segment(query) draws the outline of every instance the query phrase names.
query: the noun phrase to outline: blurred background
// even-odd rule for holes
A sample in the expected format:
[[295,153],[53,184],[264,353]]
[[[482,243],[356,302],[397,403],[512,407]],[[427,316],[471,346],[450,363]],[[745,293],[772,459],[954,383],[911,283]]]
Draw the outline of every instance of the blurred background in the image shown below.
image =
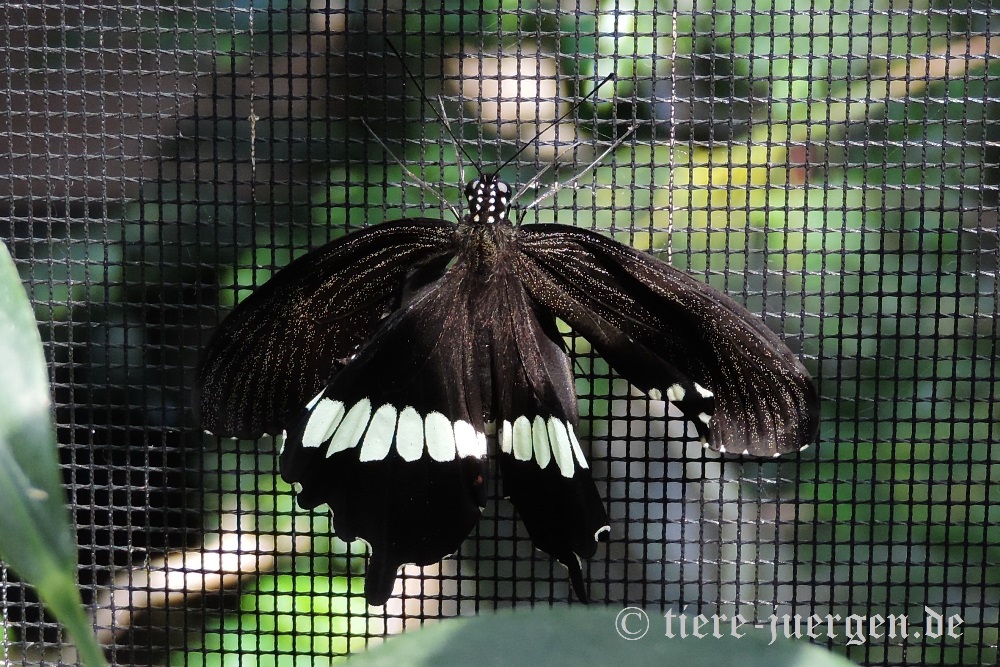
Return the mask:
[[[768,620],[771,614],[908,615],[922,623],[925,608],[964,619],[961,637],[870,638],[850,645],[843,635],[815,640],[864,665],[996,665],[1000,623],[1000,368],[997,361],[1000,152],[1000,17],[986,0],[722,0],[435,3],[339,3],[334,1],[0,2],[0,236],[11,248],[34,305],[50,364],[62,463],[80,543],[80,581],[103,643],[116,665],[322,665],[429,620],[499,608],[567,603],[566,572],[533,549],[510,504],[496,497],[457,558],[429,568],[408,567],[385,609],[367,608],[362,595],[365,547],[334,538],[327,515],[297,509],[292,490],[276,475],[277,442],[221,440],[201,433],[189,395],[200,348],[232,306],[292,258],[361,227],[405,216],[453,217],[465,178],[499,164],[528,146],[502,173],[507,181],[558,191],[526,213],[525,223],[554,221],[603,231],[695,274],[748,306],[800,353],[821,389],[823,424],[816,448],[766,463],[705,452],[680,418],[633,389],[571,334],[587,449],[612,521],[611,540],[585,568],[594,602]],[[0,581],[6,665],[73,660],[64,637],[14,575],[4,569]],[[397,159],[445,198],[408,178]],[[594,164],[616,138],[627,139]]]

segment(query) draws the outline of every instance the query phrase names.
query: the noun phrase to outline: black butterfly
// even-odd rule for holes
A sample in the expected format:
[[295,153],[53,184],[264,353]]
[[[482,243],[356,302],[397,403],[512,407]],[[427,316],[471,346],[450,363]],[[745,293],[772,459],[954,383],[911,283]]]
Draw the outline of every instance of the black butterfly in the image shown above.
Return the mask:
[[512,189],[495,174],[482,174],[465,187],[470,213],[458,224],[419,217],[381,224],[336,240],[292,262],[236,307],[215,333],[204,354],[197,379],[202,426],[218,435],[252,438],[287,430],[279,463],[283,479],[302,485],[297,501],[305,508],[329,505],[336,533],[344,540],[364,539],[372,550],[365,583],[368,603],[381,606],[389,597],[400,565],[429,565],[458,550],[486,504],[487,434],[495,428],[503,493],[512,501],[536,546],[567,566],[577,597],[587,601],[580,560],[593,556],[610,523],[574,429],[579,421],[573,374],[556,317],[586,339],[621,375],[652,398],[670,400],[693,423],[706,448],[768,457],[804,448],[818,433],[818,396],[806,369],[774,333],[729,297],[652,257],[590,230],[555,224],[514,225],[509,218]]

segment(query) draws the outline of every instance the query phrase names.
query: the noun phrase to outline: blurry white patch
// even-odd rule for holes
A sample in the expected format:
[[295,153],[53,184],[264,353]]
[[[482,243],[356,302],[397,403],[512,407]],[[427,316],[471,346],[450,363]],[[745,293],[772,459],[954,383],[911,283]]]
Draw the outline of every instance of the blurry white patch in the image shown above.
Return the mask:
[[514,421],[512,432],[513,444],[513,453],[516,460],[527,461],[531,459],[532,455],[532,434],[531,424],[527,417],[521,416]]
[[714,396],[713,392],[704,387],[697,383],[695,383],[694,386],[697,392],[704,398],[710,398]]
[[334,433],[325,456],[329,457],[334,454],[357,446],[367,426],[371,416],[371,402],[367,397],[352,406]]
[[653,400],[658,401],[662,400],[662,392],[658,389],[654,388],[654,389],[649,390],[648,394],[649,398]]
[[425,419],[425,436],[428,453],[432,459],[441,462],[454,461],[456,454],[456,447],[454,429],[449,419],[439,412],[430,412]]
[[709,425],[711,421],[711,416],[706,413],[701,413],[698,415],[698,419],[704,423],[704,424]]
[[474,457],[481,458],[486,456],[485,438],[485,434],[478,433],[470,423],[463,420],[458,420],[454,424],[455,443],[458,457]]
[[323,399],[317,402],[314,399],[301,440],[302,446],[308,448],[317,448],[330,439],[344,417],[345,411],[345,406],[343,402],[329,399]]
[[322,399],[325,392],[325,389],[319,392],[316,396],[312,398],[306,406],[306,410],[310,410]]
[[397,452],[404,461],[412,462],[418,460],[422,456],[424,441],[424,421],[420,414],[412,407],[406,407],[400,412],[396,436],[396,444]]
[[506,420],[502,422],[500,434],[500,445],[502,453],[511,454],[513,445],[513,439],[512,424]]
[[388,403],[378,408],[373,416],[366,432],[359,456],[361,462],[384,460],[390,451],[396,429],[397,409]]

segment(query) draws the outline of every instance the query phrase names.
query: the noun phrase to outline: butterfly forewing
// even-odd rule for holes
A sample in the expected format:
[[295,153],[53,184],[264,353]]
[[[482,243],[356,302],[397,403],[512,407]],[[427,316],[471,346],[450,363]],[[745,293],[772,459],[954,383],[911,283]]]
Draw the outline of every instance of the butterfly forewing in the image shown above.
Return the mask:
[[590,341],[604,358],[635,386],[675,403],[695,426],[706,444],[716,450],[761,455],[774,455],[803,448],[814,439],[818,428],[818,398],[808,372],[777,336],[760,321],[727,296],[652,257],[596,233],[559,225],[536,225],[522,230],[518,246],[522,254],[517,269],[531,295]]
[[370,339],[385,317],[398,306],[409,277],[424,267],[447,260],[454,250],[455,224],[435,220],[416,219],[375,226],[326,245],[295,260],[237,306],[216,331],[203,354],[198,373],[196,399],[202,426],[217,435],[251,438],[280,433],[338,369]]

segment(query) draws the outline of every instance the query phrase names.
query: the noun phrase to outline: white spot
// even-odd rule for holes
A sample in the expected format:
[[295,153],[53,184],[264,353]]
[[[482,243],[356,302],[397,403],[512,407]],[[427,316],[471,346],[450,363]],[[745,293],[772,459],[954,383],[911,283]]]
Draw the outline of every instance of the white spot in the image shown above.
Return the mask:
[[334,454],[357,446],[368,424],[371,414],[371,403],[368,398],[364,398],[353,406],[347,413],[334,434],[327,451],[326,458]]
[[698,415],[698,419],[704,423],[704,424],[709,425],[711,421],[711,416],[706,413],[701,413]]
[[654,389],[649,390],[648,394],[649,398],[653,400],[658,401],[662,400],[662,392],[658,389],[654,388]]
[[588,468],[588,464],[576,435],[572,426],[568,426],[568,433],[576,460],[580,467],[584,469]]
[[532,428],[532,441],[534,456],[540,468],[545,469],[553,456],[550,448],[548,434],[545,422],[541,416],[536,416]]
[[33,500],[41,502],[48,500],[49,496],[47,492],[42,489],[35,487],[29,487],[26,491],[26,495]]
[[400,412],[396,436],[396,449],[402,460],[410,462],[418,460],[422,455],[424,440],[424,429],[423,418],[414,408],[407,406]]
[[572,448],[567,429],[570,426],[555,418],[548,419],[548,434],[553,456],[562,476],[569,478],[574,477],[574,469]]
[[610,534],[610,527],[611,526],[607,525],[600,528],[595,532],[594,537],[594,541],[599,541],[601,534]]
[[439,412],[430,412],[425,419],[425,438],[429,455],[436,461],[445,462],[454,460],[456,455],[456,449],[454,429],[449,419]]
[[318,448],[329,439],[337,429],[344,417],[345,411],[345,406],[343,402],[329,399],[323,399],[317,403],[314,403],[308,418],[301,440],[302,446],[308,448]]
[[745,456],[749,455],[749,451],[748,448],[744,450],[743,455]]
[[483,202],[483,197],[481,196],[477,196],[476,201],[477,203],[482,204]]
[[311,410],[322,398],[326,390],[322,390],[314,397],[309,402],[306,406],[306,410]]
[[709,443],[707,439],[701,438],[700,441],[702,447],[707,449],[709,447]]
[[723,445],[719,447],[718,451],[721,453],[727,453],[727,451],[724,445]]
[[527,417],[522,415],[516,419],[513,425],[512,433],[513,443],[512,447],[514,456],[516,460],[527,461],[531,459],[532,455],[532,445],[531,424]]
[[772,456],[772,458],[777,458],[781,455],[780,452],[775,452]]
[[501,451],[506,454],[510,454],[512,451],[513,441],[512,424],[506,420],[502,422],[500,434],[500,443]]
[[699,395],[705,398],[711,398],[714,396],[713,392],[704,387],[697,383],[695,383],[694,386]]
[[809,444],[806,444],[799,448],[799,451],[804,451],[809,448]]
[[666,394],[669,401],[674,402],[678,402],[683,401],[686,393],[685,389],[679,384],[672,384],[667,390]]
[[480,222],[480,216],[478,212],[472,216],[473,223],[474,222]]
[[360,462],[384,460],[390,451],[396,428],[397,411],[395,407],[389,404],[379,407],[372,417],[361,447],[359,458]]
[[[454,423],[454,428],[455,442],[457,453],[460,458],[469,457],[483,458],[486,454],[485,443],[485,434],[481,434],[477,432],[472,424],[463,420],[459,420]],[[480,437],[482,440],[480,444]]]

